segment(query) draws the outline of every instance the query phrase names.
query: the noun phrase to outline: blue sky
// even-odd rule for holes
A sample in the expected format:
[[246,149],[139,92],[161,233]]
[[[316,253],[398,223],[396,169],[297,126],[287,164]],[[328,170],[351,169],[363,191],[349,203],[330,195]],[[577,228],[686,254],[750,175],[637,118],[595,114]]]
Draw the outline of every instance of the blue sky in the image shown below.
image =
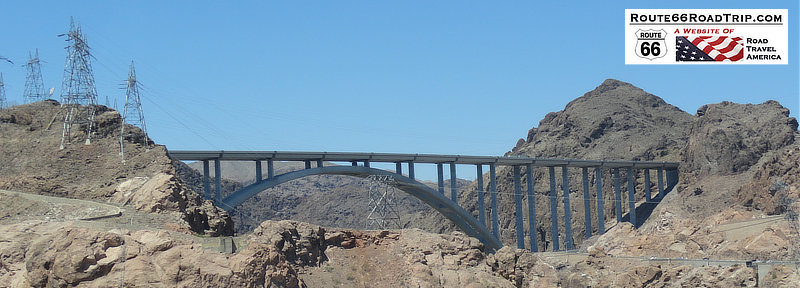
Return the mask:
[[[15,61],[15,65],[0,63],[9,100],[21,103],[25,77],[24,64],[29,50],[39,49],[46,88],[55,87],[59,96],[66,53],[63,39],[56,36],[67,31],[71,15],[80,23],[95,56],[93,64],[101,105],[107,96],[121,108],[124,95],[123,85],[130,61],[135,60],[150,137],[171,149],[280,150],[342,151],[503,155],[549,112],[562,110],[567,103],[600,85],[604,79],[613,78],[632,83],[693,114],[702,105],[726,100],[743,103],[760,103],[770,99],[779,100],[797,118],[800,75],[798,71],[798,1],[758,1],[673,1],[648,4],[642,1],[533,1],[493,3],[498,1],[118,1],[5,1],[0,24],[0,54]],[[687,66],[624,65],[624,12],[625,8],[789,8],[790,65],[758,66],[751,65]]]

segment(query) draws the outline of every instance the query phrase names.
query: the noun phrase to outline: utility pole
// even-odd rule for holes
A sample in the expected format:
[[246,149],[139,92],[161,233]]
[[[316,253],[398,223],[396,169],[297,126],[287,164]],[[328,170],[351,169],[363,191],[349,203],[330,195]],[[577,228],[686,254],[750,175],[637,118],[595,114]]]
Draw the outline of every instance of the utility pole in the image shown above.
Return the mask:
[[94,127],[95,109],[97,94],[91,63],[91,56],[85,36],[83,35],[79,23],[77,27],[71,18],[69,32],[58,36],[66,36],[67,46],[67,59],[64,72],[64,77],[61,94],[61,102],[62,108],[66,111],[63,123],[62,139],[60,149],[62,149],[71,142],[71,130],[74,125],[85,125],[86,129],[85,132],[86,136],[85,145],[90,145]]
[[[146,147],[148,147],[148,139],[145,119],[143,113],[139,91],[139,84],[137,80],[133,60],[131,62],[128,79],[127,78],[126,98],[123,110],[120,137],[120,154],[124,163],[124,140],[127,135],[125,133],[125,129],[126,123],[137,127],[141,129],[141,144]],[[134,143],[137,141],[135,133],[131,139]]]
[[40,61],[38,53],[38,48],[33,56],[29,51],[29,59],[25,66],[26,68],[26,79],[23,97],[24,99],[24,103],[30,103],[43,100],[45,100],[43,80],[41,72]]
[[2,73],[0,73],[0,110],[1,110],[5,109],[7,105],[7,101],[5,91],[4,84],[3,80]]

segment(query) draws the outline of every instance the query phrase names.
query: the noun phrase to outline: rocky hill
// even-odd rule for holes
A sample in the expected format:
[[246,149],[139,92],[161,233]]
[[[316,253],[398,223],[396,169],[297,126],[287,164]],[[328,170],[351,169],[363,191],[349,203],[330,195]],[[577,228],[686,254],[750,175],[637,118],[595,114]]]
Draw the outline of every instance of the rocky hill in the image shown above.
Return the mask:
[[119,153],[120,113],[103,106],[97,106],[95,129],[91,145],[83,145],[86,129],[73,129],[71,144],[60,150],[64,111],[58,102],[49,100],[9,108],[0,111],[0,156],[0,189],[19,191],[53,196],[114,202],[146,212],[174,214],[183,225],[197,233],[213,235],[228,235],[233,233],[233,223],[227,214],[186,187],[176,173],[173,161],[168,157],[164,146],[156,145],[148,139],[148,143],[134,142],[134,139],[141,139],[141,130],[129,125],[127,130],[140,137],[129,136],[125,138],[125,163]]

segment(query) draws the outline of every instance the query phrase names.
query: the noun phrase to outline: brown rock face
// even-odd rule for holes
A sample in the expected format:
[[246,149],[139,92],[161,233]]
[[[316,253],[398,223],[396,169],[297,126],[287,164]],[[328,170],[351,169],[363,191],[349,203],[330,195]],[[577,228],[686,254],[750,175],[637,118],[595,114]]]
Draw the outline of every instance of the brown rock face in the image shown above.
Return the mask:
[[684,153],[682,171],[701,176],[713,174],[718,175],[738,174],[747,170],[759,160],[766,152],[780,149],[794,142],[794,137],[798,127],[797,119],[788,117],[790,111],[775,101],[768,101],[757,105],[726,102],[705,105],[697,110],[697,119],[692,125],[689,131],[689,140]]
[[776,155],[770,156],[761,164],[753,168],[756,169],[752,181],[741,187],[736,193],[736,202],[747,207],[751,207],[755,209],[761,210],[770,215],[784,213],[792,209],[795,211],[800,211],[797,206],[796,200],[800,198],[800,145],[795,144],[788,147]]
[[[60,151],[63,112],[58,101],[49,100],[14,107],[0,111],[0,133],[4,139],[0,144],[0,189],[12,190],[53,196],[104,201],[109,200],[132,205],[139,211],[162,213],[180,213],[193,232],[214,235],[229,235],[233,233],[233,223],[226,212],[217,208],[189,189],[177,178],[175,168],[164,146],[158,146],[149,141],[148,146],[142,145],[140,137],[127,137],[125,143],[125,163],[120,156],[119,136],[121,119],[119,113],[103,106],[97,106],[96,129],[90,145],[82,145],[86,135],[76,125],[69,145]],[[130,125],[125,131],[132,131],[134,135],[142,131]]]

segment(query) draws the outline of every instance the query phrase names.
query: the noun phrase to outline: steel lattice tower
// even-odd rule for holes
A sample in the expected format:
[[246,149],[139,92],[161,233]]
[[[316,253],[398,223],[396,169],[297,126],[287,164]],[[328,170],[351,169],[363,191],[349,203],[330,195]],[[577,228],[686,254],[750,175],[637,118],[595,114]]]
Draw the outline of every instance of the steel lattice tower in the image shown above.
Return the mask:
[[[125,103],[123,108],[122,121],[120,136],[120,153],[123,157],[124,162],[124,140],[127,135],[125,133],[125,123],[138,127],[142,130],[141,137],[141,143],[144,147],[148,145],[148,139],[145,119],[144,116],[139,93],[139,84],[137,80],[133,61],[131,61],[129,75],[127,80],[126,97]],[[135,137],[132,141],[136,142]]]
[[401,228],[399,215],[396,210],[395,195],[395,188],[390,185],[394,180],[387,176],[371,175],[365,181],[369,189],[369,201],[370,211],[366,220],[366,229],[378,229]]
[[6,108],[7,104],[6,96],[5,91],[4,84],[3,80],[2,73],[0,73],[0,110]]
[[26,68],[26,80],[23,98],[25,103],[30,103],[43,100],[45,99],[43,79],[42,77],[41,70],[40,61],[38,53],[38,49],[36,49],[35,54],[31,55],[29,51],[29,59],[25,66]]
[[83,35],[79,24],[76,26],[71,18],[70,26],[70,30],[66,35],[68,44],[67,48],[67,61],[65,67],[61,95],[61,100],[62,106],[66,111],[64,119],[64,125],[60,149],[64,148],[66,144],[70,143],[71,137],[71,130],[73,125],[84,125],[86,137],[85,144],[90,144],[94,126],[95,109],[97,93],[94,80],[91,63],[91,56],[85,36]]

